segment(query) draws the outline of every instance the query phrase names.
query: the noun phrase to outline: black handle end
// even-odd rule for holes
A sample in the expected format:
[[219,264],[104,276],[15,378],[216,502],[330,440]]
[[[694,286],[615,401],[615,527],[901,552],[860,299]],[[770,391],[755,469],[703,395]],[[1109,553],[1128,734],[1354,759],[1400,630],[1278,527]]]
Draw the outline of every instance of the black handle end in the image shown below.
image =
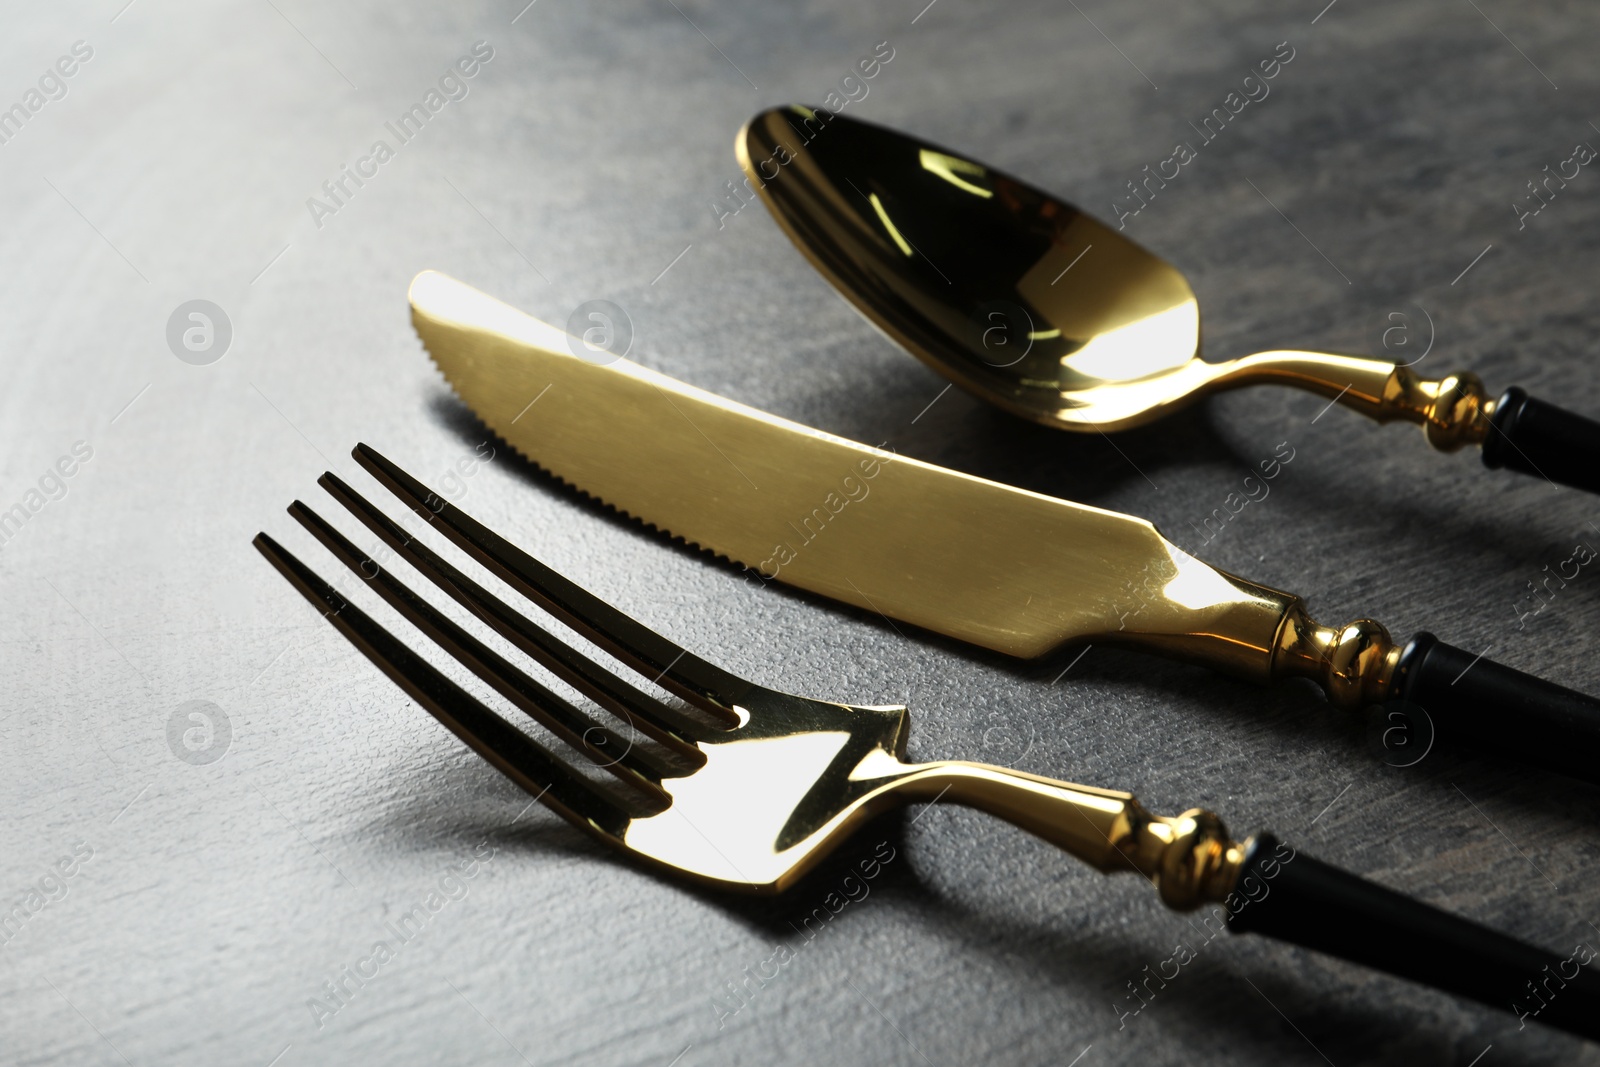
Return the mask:
[[1236,933],[1257,933],[1385,971],[1490,1005],[1591,1039],[1600,1039],[1600,973],[1586,965],[1600,953],[1585,941],[1566,954],[1545,951],[1437,909],[1297,852],[1266,833],[1252,840],[1230,906],[1229,928]]
[[1600,492],[1600,423],[1533,398],[1519,387],[1511,387],[1496,401],[1482,449],[1483,462],[1491,469],[1506,468],[1584,490]]
[[1400,653],[1391,685],[1392,699],[1419,709],[1438,744],[1472,746],[1591,781],[1600,782],[1600,701],[1491,661],[1483,655],[1456,648],[1425,632],[1417,634]]

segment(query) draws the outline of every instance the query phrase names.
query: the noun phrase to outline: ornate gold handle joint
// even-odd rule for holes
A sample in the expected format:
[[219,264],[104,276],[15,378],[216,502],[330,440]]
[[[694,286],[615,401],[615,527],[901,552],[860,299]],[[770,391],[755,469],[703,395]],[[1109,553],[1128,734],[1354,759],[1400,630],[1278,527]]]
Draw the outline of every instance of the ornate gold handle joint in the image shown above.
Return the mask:
[[1164,903],[1175,910],[1191,910],[1203,903],[1223,901],[1233,891],[1244,855],[1243,847],[1231,840],[1220,817],[1204,809],[1192,809],[1175,818],[1153,816],[1135,800],[1130,800],[1124,812],[1126,832],[1112,843],[1131,868],[1146,876],[1157,888]]
[[1333,705],[1353,711],[1386,700],[1401,649],[1382,625],[1370,619],[1358,619],[1338,629],[1317,624],[1298,602],[1287,613],[1279,631],[1272,661],[1272,676],[1308,677],[1321,684]]
[[1440,451],[1451,452],[1470,444],[1481,444],[1487,436],[1494,405],[1477,376],[1468,372],[1460,372],[1436,381],[1420,378],[1405,367],[1397,367],[1385,387],[1379,419],[1398,418],[1421,424],[1429,444]]

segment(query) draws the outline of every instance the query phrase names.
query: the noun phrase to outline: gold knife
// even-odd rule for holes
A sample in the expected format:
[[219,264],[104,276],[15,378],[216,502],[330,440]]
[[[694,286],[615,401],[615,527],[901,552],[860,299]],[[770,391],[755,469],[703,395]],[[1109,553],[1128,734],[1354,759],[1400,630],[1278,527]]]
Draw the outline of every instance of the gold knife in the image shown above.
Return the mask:
[[1422,633],[1403,646],[1371,619],[1331,628],[1312,621],[1297,596],[1261,586],[1210,566],[1170,543],[1146,520],[1006,486],[838,437],[752,409],[627,361],[578,359],[582,342],[459,281],[430,270],[415,277],[409,292],[414,328],[455,392],[497,434],[522,456],[569,484],[633,517],[774,580],[1012,656],[1032,658],[1073,643],[1120,642],[1262,682],[1288,677],[1314,678],[1338,707],[1356,709],[1389,701],[1395,742],[1423,754],[1435,736],[1474,745],[1600,781],[1600,701],[1504,667]]

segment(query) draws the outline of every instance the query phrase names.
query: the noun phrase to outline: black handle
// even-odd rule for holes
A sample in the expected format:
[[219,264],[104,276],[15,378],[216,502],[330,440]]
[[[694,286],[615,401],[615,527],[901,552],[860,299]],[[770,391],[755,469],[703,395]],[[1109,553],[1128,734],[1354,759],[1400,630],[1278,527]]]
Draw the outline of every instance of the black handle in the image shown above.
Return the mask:
[[1294,851],[1265,833],[1253,840],[1230,904],[1230,929],[1236,933],[1258,933],[1394,974],[1592,1039],[1600,1039],[1600,973],[1586,965],[1598,952],[1585,942],[1564,953],[1546,951],[1432,907]]
[[1546,478],[1554,482],[1600,493],[1600,423],[1530,397],[1519,387],[1511,387],[1498,399],[1490,420],[1490,431],[1482,446],[1483,462],[1492,469],[1505,468]]
[[1401,652],[1392,682],[1392,698],[1424,713],[1420,733],[1441,743],[1472,746],[1591,781],[1600,782],[1600,701],[1452,646],[1425,632],[1417,634]]

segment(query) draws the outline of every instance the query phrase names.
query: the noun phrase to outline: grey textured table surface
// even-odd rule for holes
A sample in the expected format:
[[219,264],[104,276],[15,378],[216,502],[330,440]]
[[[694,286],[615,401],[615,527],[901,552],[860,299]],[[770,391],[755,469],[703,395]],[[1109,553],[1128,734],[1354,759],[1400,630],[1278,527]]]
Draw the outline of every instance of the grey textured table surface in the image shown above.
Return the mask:
[[[1135,878],[1104,878],[997,821],[942,806],[878,824],[856,854],[888,840],[896,859],[813,940],[792,930],[843,877],[831,868],[784,900],[753,903],[688,891],[598,849],[489,770],[357,655],[249,547],[266,528],[330,572],[336,567],[282,512],[327,467],[370,486],[347,454],[362,439],[438,483],[485,438],[436,377],[410,331],[403,293],[416,270],[437,267],[558,324],[584,299],[613,299],[632,317],[639,361],[757,407],[1020,485],[1146,516],[1212,563],[1307,597],[1329,622],[1371,614],[1402,635],[1420,628],[1579,688],[1600,689],[1593,573],[1520,622],[1514,604],[1581,539],[1600,544],[1595,500],[1428,451],[1413,430],[1378,428],[1309,396],[1271,388],[1232,395],[1112,444],[1024,426],[950,392],[928,371],[873,332],[804,263],[758,205],[717,219],[736,129],[761,106],[822,99],[882,40],[894,55],[847,111],[961,148],[1109,216],[1113,199],[1286,40],[1295,58],[1128,228],[1192,276],[1217,356],[1291,344],[1361,351],[1407,339],[1430,373],[1464,368],[1597,413],[1593,287],[1600,242],[1600,176],[1584,171],[1521,229],[1512,202],[1595,133],[1600,10],[1481,2],[937,4],[493,3],[102,0],[5,6],[0,104],[24,106],[0,149],[0,506],[29,513],[1,548],[0,895],[25,907],[0,946],[0,1062],[156,1064],[514,1063],[1461,1063],[1600,1062],[1595,1050],[1496,1012],[1249,937],[1213,942],[1135,1016],[1126,986],[1195,932]],[[1561,779],[1437,752],[1409,770],[1387,767],[1309,685],[1256,688],[1181,665],[1095,647],[1080,662],[1012,663],[802,596],[760,589],[499,457],[458,482],[464,506],[606,597],[734,671],[812,696],[912,705],[914,756],[975,758],[1136,792],[1156,811],[1211,806],[1241,833],[1270,826],[1324,859],[1555,949],[1600,940],[1600,793]],[[233,333],[221,360],[190,366],[168,349],[168,317],[193,298],[219,305]],[[1296,457],[1271,490],[1206,545],[1191,529],[1284,441]],[[385,130],[481,40],[491,57],[407,144]],[[382,138],[396,151],[330,213],[307,205]],[[796,956],[736,1013],[726,991],[787,944]],[[326,989],[383,939],[395,954],[340,1003]],[[214,703],[212,739],[169,740],[189,701]],[[438,890],[444,903],[408,942],[387,925]]]

